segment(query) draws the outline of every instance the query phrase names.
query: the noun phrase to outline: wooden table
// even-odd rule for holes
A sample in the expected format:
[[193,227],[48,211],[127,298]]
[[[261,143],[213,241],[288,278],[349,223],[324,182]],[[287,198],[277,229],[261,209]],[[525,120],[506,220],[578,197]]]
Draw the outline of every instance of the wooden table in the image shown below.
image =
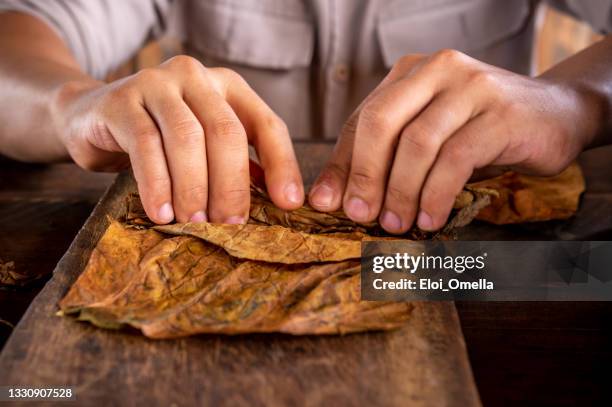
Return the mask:
[[99,174],[86,172],[71,164],[59,164],[50,166],[21,164],[0,158],[0,260],[15,262],[15,270],[31,276],[44,276],[38,283],[16,290],[0,290],[0,349],[32,300],[49,276],[102,195],[115,178],[114,174]]
[[[400,341],[380,340],[380,333],[333,339],[323,350],[315,337],[303,342],[281,336],[259,336],[248,339],[215,337],[181,340],[174,344],[149,341],[132,334],[106,332],[51,316],[56,300],[67,287],[67,278],[56,275],[33,304],[0,356],[0,384],[33,384],[52,381],[65,385],[68,378],[86,396],[81,400],[103,402],[118,398],[124,401],[145,402],[156,395],[182,403],[195,400],[240,402],[275,400],[290,402],[323,400],[340,404],[400,400],[372,386],[383,381],[401,397],[418,385],[425,386],[413,401],[432,400],[425,389],[435,377],[427,377],[432,368],[415,365],[419,371],[407,382],[401,370],[377,369],[376,365],[403,367],[392,360],[412,355]],[[612,308],[608,303],[459,303],[458,307],[470,357],[481,397],[485,405],[567,403],[604,401],[612,356],[607,346],[612,336],[609,324]],[[107,175],[85,173],[69,165],[39,167],[0,162],[0,224],[9,232],[0,236],[0,259],[15,260],[17,266],[33,273],[45,273],[51,270],[102,190],[111,181]],[[580,215],[573,222],[500,229],[477,225],[466,231],[466,236],[477,232],[480,236],[606,238],[612,230],[612,160],[610,151],[591,152],[583,159],[589,186]],[[24,306],[38,289],[34,287],[24,291],[0,291],[0,318],[16,323]],[[470,389],[456,383],[442,382],[443,393],[438,400],[453,404],[476,401]],[[462,341],[433,332],[424,349],[449,351],[462,356]],[[312,176],[328,151],[328,146],[302,145],[297,148],[318,160],[302,160],[304,173]],[[223,366],[222,373],[197,370],[193,359],[203,355],[192,351],[193,342],[215,351],[206,353],[208,366]],[[456,320],[453,308],[443,304],[427,316],[453,327]],[[66,323],[79,326],[68,335],[55,338],[62,330],[53,327]],[[121,344],[121,348],[109,353],[100,335]],[[455,377],[470,377],[458,357],[452,363],[461,371]],[[167,397],[173,392],[164,383],[176,383],[174,398]],[[50,342],[63,342],[58,350],[45,345]],[[140,394],[128,393],[139,386]],[[261,354],[261,349],[275,350]]]

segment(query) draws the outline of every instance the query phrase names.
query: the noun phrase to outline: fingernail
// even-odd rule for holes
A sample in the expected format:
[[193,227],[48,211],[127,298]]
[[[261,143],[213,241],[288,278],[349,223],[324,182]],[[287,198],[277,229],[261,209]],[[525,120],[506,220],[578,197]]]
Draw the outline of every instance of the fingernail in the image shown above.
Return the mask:
[[423,230],[432,230],[433,228],[433,221],[430,215],[425,212],[425,211],[421,210],[419,213],[417,221],[418,227]]
[[315,186],[311,192],[311,202],[314,206],[324,208],[330,207],[332,203],[334,196],[334,192],[332,188],[325,184],[320,184]]
[[171,222],[174,218],[174,214],[173,209],[170,203],[164,203],[160,208],[158,214],[158,216],[160,221],[166,223]]
[[391,231],[400,231],[402,228],[402,224],[401,220],[398,215],[391,211],[385,210],[381,217],[381,223],[384,229]]
[[369,213],[369,209],[368,205],[365,201],[357,197],[353,197],[348,200],[346,207],[347,215],[352,219],[359,222],[363,221],[367,221]]
[[207,221],[207,217],[204,211],[198,211],[192,215],[190,219],[190,222],[197,223],[205,222]]
[[286,199],[292,203],[299,204],[300,204],[302,200],[300,196],[300,192],[297,184],[293,182],[291,182],[285,187],[284,191]]
[[229,224],[241,224],[245,223],[244,218],[245,217],[237,216],[233,216],[226,218],[224,222],[222,223]]

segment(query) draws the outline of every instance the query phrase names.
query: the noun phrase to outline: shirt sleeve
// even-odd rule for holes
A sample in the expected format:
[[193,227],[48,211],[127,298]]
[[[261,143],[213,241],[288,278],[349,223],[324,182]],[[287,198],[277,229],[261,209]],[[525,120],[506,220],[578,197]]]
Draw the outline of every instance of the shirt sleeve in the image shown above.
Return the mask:
[[612,33],[612,0],[548,0],[547,2],[557,9],[564,11],[590,24],[594,30],[604,34]]
[[0,0],[0,11],[17,11],[32,15],[43,20],[61,36],[73,53],[82,68],[89,74],[96,78],[101,79],[136,53],[149,38],[157,36],[165,30],[171,0]]

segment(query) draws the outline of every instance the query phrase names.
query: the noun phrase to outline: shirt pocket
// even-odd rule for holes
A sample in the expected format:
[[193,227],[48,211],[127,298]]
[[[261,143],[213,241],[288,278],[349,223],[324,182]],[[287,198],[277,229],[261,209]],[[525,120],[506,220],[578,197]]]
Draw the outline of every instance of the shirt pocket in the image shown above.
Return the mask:
[[511,37],[524,27],[531,12],[529,0],[514,0],[510,1],[488,0],[435,0],[426,2],[425,1],[396,1],[388,4],[380,13],[377,24],[377,34],[385,66],[389,68],[402,56],[415,53],[430,54],[440,49],[451,48],[469,54],[486,48]]
[[309,66],[313,57],[314,41],[314,28],[311,14],[303,1],[297,0],[209,0],[207,1],[193,1],[186,17],[189,22],[187,35],[190,47],[203,55],[217,61],[259,68],[281,70]]

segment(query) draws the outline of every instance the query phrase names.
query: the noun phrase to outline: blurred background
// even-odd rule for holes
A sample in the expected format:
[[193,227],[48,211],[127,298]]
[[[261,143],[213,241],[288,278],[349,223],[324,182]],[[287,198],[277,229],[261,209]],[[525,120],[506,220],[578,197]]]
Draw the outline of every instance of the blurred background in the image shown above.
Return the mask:
[[594,32],[588,24],[578,21],[572,17],[557,11],[547,6],[543,6],[543,8],[540,12],[540,25],[535,52],[536,72],[541,73],[567,57],[574,54],[579,51],[602,38],[602,36]]
[[[538,44],[534,47],[535,55],[535,72],[540,73],[564,59],[588,46],[602,37],[594,32],[589,25],[577,20],[571,16],[558,11],[546,5],[542,5],[538,17],[539,33],[536,40]],[[181,44],[170,38],[162,38],[161,40],[153,42],[144,47],[139,54],[125,64],[107,79],[116,79],[130,74],[143,68],[156,66],[168,58],[181,53]]]

